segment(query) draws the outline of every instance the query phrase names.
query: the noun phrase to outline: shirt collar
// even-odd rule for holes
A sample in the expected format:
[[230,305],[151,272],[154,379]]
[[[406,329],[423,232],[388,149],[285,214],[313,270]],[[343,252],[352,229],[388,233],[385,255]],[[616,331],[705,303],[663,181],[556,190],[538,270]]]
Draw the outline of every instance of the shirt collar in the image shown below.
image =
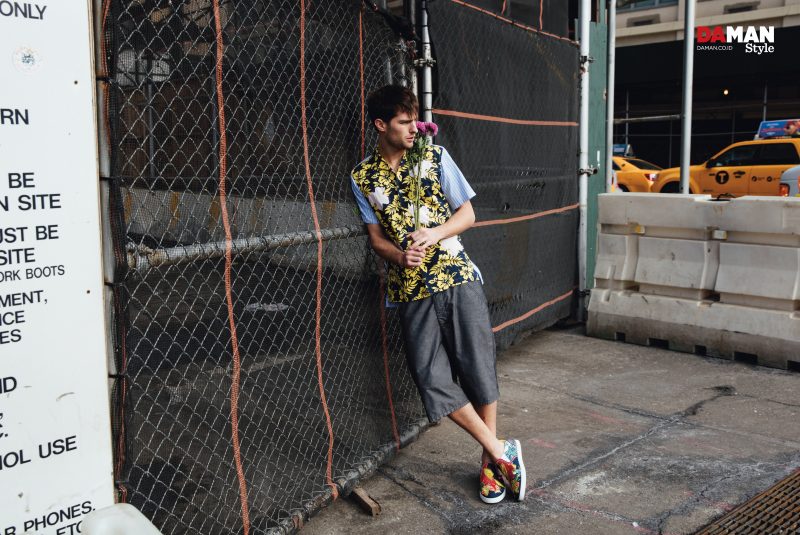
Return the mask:
[[[381,169],[388,171],[392,171],[392,169],[388,162],[385,160],[380,152],[379,146],[376,142],[373,152],[372,159],[371,163],[377,166]],[[400,161],[397,172],[398,174],[407,167],[406,153],[405,151]]]

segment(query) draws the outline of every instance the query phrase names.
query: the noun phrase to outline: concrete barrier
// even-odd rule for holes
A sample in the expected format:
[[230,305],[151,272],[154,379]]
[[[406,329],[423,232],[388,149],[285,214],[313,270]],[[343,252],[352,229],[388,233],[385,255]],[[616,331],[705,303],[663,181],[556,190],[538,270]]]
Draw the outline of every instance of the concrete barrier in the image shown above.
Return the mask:
[[594,336],[738,360],[767,366],[800,371],[800,199],[773,197],[748,197],[719,201],[705,195],[651,194],[601,194],[599,204],[598,259],[589,308],[587,333]]

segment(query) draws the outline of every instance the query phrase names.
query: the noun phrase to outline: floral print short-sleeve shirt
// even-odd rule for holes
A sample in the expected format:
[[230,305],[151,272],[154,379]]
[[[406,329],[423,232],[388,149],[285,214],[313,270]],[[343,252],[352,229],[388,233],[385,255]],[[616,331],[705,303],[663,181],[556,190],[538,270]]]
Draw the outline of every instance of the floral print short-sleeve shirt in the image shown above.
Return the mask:
[[[368,201],[379,223],[387,236],[404,250],[408,247],[408,235],[415,231],[414,208],[417,193],[416,166],[412,169],[403,157],[396,173],[381,156],[376,146],[372,155],[354,168],[352,172],[353,182]],[[467,255],[458,236],[453,236],[427,248],[427,253],[421,265],[414,268],[404,268],[395,264],[389,264],[387,291],[388,301],[401,303],[418,300],[455,286],[478,279],[475,267]],[[442,189],[442,146],[429,146],[421,165],[420,226],[435,227],[446,222],[452,215],[451,208]]]

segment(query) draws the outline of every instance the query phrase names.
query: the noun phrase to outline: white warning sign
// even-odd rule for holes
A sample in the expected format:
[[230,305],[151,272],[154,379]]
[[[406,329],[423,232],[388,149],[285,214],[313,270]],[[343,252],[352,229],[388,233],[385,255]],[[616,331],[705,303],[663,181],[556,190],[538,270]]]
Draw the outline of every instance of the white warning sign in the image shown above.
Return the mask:
[[92,49],[90,12],[87,3],[74,0],[30,2],[0,2],[0,535],[36,533],[57,535],[79,533],[82,518],[94,509],[113,504],[113,484],[104,317]]

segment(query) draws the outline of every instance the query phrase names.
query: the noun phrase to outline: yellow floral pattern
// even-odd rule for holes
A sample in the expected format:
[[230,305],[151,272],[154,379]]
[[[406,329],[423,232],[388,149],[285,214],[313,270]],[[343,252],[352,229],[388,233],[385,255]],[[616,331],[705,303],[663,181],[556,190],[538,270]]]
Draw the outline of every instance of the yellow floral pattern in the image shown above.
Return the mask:
[[[357,186],[368,200],[381,226],[388,237],[404,250],[408,247],[408,236],[415,230],[414,205],[417,195],[416,168],[411,168],[403,157],[396,173],[381,156],[376,146],[371,157],[355,167],[351,175]],[[425,259],[419,267],[409,269],[393,264],[389,265],[387,290],[389,302],[409,302],[425,298],[433,294],[477,279],[475,268],[463,248],[458,237],[452,237],[428,248]],[[427,150],[421,168],[420,226],[435,227],[446,222],[453,215],[441,187],[440,175],[442,148],[432,144]]]

